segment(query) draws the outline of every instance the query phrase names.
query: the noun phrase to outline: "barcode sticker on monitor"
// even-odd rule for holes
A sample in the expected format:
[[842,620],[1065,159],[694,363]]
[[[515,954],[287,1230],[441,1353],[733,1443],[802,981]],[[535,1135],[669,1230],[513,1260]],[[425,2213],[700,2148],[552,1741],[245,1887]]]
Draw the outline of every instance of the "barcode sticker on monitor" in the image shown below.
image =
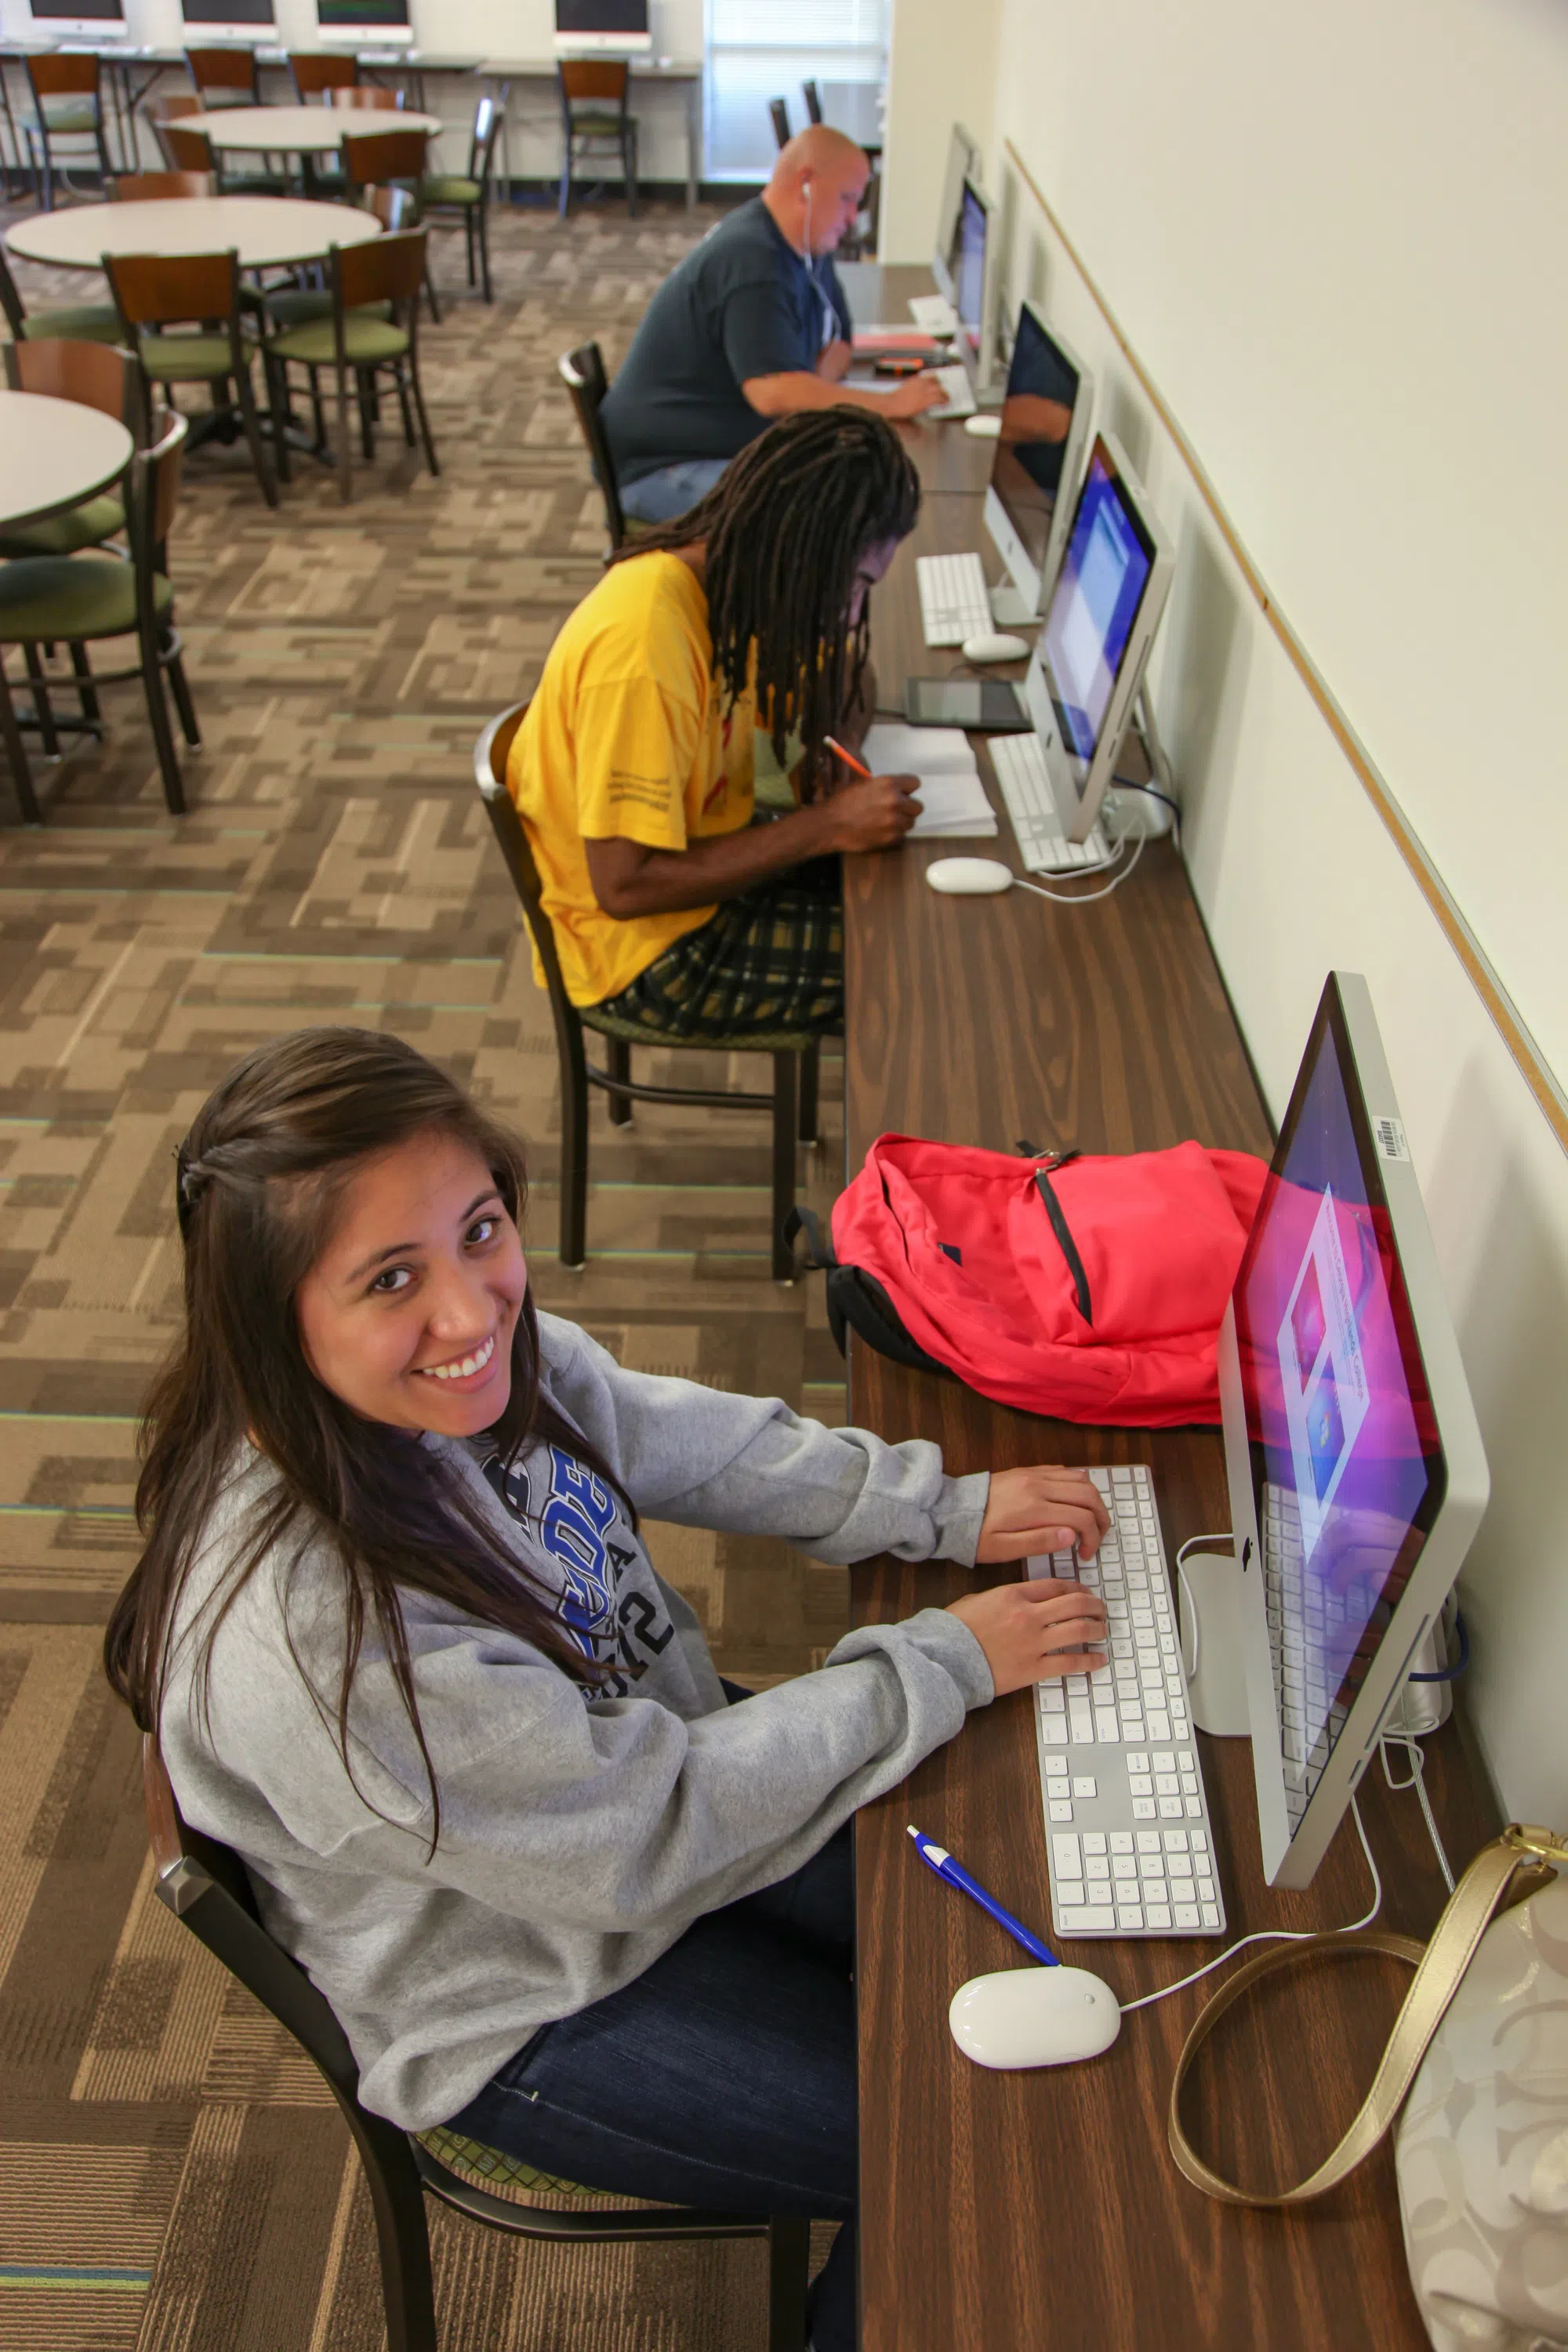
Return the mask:
[[1393,1116],[1375,1117],[1371,1123],[1379,1153],[1387,1160],[1409,1163],[1410,1156],[1405,1131],[1401,1121]]

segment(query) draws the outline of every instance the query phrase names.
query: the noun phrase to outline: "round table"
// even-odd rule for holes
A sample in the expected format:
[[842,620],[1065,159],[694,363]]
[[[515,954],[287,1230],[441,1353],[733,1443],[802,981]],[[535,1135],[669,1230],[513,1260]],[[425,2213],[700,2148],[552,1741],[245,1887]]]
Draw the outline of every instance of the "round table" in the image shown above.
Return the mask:
[[217,196],[171,200],[84,205],[34,215],[14,224],[5,234],[6,246],[16,257],[61,268],[98,268],[103,254],[154,254],[172,257],[237,250],[239,267],[246,271],[323,259],[331,244],[345,247],[369,241],[382,232],[374,215],[346,205],[270,197]]
[[0,528],[12,529],[39,520],[100,494],[123,474],[134,451],[131,434],[121,423],[93,408],[52,396],[0,389]]
[[396,110],[342,109],[318,105],[271,106],[223,108],[179,118],[179,129],[204,131],[215,147],[232,152],[311,154],[336,152],[344,135],[366,136],[384,131],[419,131],[436,134],[444,127],[440,118]]

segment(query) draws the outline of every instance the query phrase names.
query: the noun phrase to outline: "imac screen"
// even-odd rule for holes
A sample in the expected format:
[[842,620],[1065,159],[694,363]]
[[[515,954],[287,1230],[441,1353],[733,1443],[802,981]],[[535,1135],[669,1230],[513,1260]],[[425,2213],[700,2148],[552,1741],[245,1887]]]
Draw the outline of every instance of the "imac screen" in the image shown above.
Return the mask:
[[338,30],[363,27],[369,32],[389,26],[405,27],[409,22],[407,0],[317,0],[318,23],[324,27]]
[[1362,1093],[1333,988],[1326,995],[1237,1282],[1234,1303],[1291,1830],[1311,1796],[1444,1496],[1445,1466]]
[[186,25],[221,26],[271,27],[275,22],[272,0],[181,0],[183,19]]
[[1067,747],[1080,759],[1092,760],[1121,664],[1154,561],[1154,545],[1114,470],[1102,442],[1097,439],[1074,520],[1072,532],[1047,616],[1042,640],[1051,676],[1053,699]]
[[558,35],[612,34],[628,36],[646,36],[649,30],[647,0],[555,0],[555,23]]
[[1069,432],[1080,386],[1080,376],[1027,307],[1020,312],[990,481],[1036,572],[1044,568]]
[[952,308],[957,311],[963,348],[972,359],[979,352],[982,333],[984,286],[987,216],[984,200],[966,180],[963,189],[952,249],[951,272],[953,284]]
[[59,0],[57,5],[45,5],[43,0],[35,0],[30,13],[34,22],[42,26],[62,21],[72,24],[89,21],[121,25],[124,21],[121,0]]

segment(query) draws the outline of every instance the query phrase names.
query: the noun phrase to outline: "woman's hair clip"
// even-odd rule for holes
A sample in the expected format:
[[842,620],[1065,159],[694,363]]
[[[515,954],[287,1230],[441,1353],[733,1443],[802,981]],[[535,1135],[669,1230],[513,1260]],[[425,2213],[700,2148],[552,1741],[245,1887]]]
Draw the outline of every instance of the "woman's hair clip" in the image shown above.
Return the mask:
[[204,1172],[193,1168],[187,1157],[186,1146],[183,1143],[176,1151],[176,1217],[182,1239],[188,1240],[192,1215],[205,1181]]

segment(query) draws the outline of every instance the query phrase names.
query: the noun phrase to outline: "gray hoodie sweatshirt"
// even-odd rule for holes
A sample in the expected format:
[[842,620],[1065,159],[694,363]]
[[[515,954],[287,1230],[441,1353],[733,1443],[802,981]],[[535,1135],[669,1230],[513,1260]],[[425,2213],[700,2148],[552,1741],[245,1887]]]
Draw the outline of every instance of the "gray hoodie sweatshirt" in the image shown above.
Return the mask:
[[[450,1460],[517,1557],[555,1594],[582,1646],[612,1667],[605,1690],[588,1693],[529,1644],[411,1591],[402,1598],[421,1717],[441,1795],[440,1837],[433,1855],[427,1778],[384,1652],[368,1628],[351,1700],[349,1775],[336,1742],[335,1699],[343,1634],[340,1574],[321,1550],[269,1555],[244,1586],[213,1638],[205,1707],[194,1668],[208,1614],[273,1474],[248,1453],[205,1534],[179,1611],[160,1740],[183,1814],[245,1856],[267,1926],[322,1990],[349,2035],[367,2105],[409,2128],[424,2128],[454,2116],[542,2024],[578,2011],[637,1977],[701,1914],[778,1881],[808,1859],[860,1804],[896,1785],[994,1692],[983,1651],[964,1623],[942,1610],[850,1633],[820,1670],[728,1707],[694,1612],[658,1575],[609,1488],[559,1449],[537,1446],[506,1476],[485,1447],[427,1440]],[[625,1370],[574,1325],[540,1316],[543,1378],[553,1399],[612,1467],[642,1514],[718,1530],[782,1535],[830,1563],[879,1554],[973,1561],[988,1479],[945,1477],[937,1447],[802,1421],[783,1404]]]

